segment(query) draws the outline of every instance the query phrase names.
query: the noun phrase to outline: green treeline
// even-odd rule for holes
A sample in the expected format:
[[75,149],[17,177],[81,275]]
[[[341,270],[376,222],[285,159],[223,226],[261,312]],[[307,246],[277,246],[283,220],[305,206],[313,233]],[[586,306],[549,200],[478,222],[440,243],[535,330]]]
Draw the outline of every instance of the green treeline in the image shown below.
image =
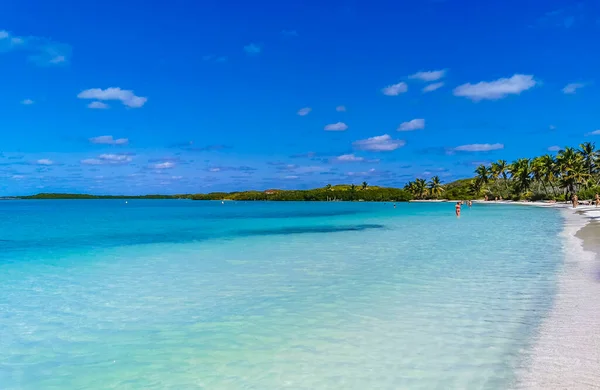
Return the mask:
[[16,198],[21,199],[176,199],[189,198],[189,195],[148,195],[134,196],[118,195],[114,196],[108,195],[100,195],[78,194],[54,193],[41,193],[36,195],[26,196],[21,196]]
[[596,150],[594,143],[588,142],[579,145],[579,148],[567,147],[558,151],[556,156],[549,154],[532,158],[521,158],[509,164],[506,160],[499,160],[486,165],[479,165],[475,170],[475,178],[459,180],[442,186],[436,176],[429,183],[420,178],[408,183],[405,188],[416,199],[480,199],[486,197],[490,200],[496,199],[523,200],[569,200],[573,195],[577,195],[581,200],[589,200],[594,198],[596,194],[600,193],[600,151]]
[[348,185],[333,186],[329,185],[325,187],[321,188],[306,190],[287,190],[257,191],[250,191],[226,193],[218,192],[206,194],[195,194],[190,197],[194,200],[226,200],[249,201],[395,201],[399,202],[404,201],[408,201],[412,199],[412,195],[408,192],[402,189],[378,187],[369,187],[364,182],[362,186]]

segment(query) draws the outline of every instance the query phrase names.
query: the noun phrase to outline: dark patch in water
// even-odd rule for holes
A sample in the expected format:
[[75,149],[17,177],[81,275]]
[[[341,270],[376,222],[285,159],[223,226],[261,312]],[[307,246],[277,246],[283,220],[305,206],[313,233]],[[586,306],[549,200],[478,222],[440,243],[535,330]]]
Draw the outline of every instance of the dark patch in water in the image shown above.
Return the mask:
[[347,210],[340,211],[328,210],[324,210],[322,211],[295,211],[267,212],[263,211],[256,213],[250,213],[246,212],[240,213],[230,213],[214,214],[206,216],[204,218],[217,219],[268,219],[291,218],[302,218],[325,217],[330,217],[361,214],[363,211]]
[[385,227],[384,225],[376,224],[359,224],[361,225],[337,226],[328,225],[320,226],[287,227],[275,229],[268,229],[246,230],[238,231],[238,234],[243,235],[284,235],[295,234],[318,233],[332,233],[337,232],[360,231],[371,229],[381,229]]

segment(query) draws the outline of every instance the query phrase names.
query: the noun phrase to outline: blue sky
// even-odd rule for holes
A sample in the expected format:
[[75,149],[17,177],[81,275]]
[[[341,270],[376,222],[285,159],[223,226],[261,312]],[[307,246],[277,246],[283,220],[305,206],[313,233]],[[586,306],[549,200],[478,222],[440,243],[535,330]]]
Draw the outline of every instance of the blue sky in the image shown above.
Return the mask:
[[276,188],[304,188],[349,182],[399,186],[414,178],[438,175],[446,182],[471,175],[477,163],[551,153],[556,147],[600,140],[600,49],[600,4],[596,1],[500,1],[442,0],[361,2],[357,1],[182,1],[158,2],[105,0],[101,2],[8,0],[0,2],[0,71],[3,76],[0,92],[0,196],[57,191],[116,194],[179,193]]

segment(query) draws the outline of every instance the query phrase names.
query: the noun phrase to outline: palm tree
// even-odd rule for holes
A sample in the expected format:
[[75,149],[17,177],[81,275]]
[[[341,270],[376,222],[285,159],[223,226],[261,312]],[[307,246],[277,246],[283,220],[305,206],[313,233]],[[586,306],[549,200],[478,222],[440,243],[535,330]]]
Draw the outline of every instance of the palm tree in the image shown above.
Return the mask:
[[560,173],[561,183],[564,188],[565,186],[565,195],[568,200],[571,194],[576,193],[578,186],[586,182],[589,177],[588,169],[586,169],[585,162],[583,155],[579,153],[572,147],[567,147],[564,149],[559,151],[556,158],[558,169]]
[[490,174],[489,170],[486,166],[482,164],[477,167],[475,171],[477,175],[476,179],[477,183],[477,187],[479,187],[479,189],[482,189],[489,184]]
[[432,177],[429,183],[429,191],[430,195],[437,199],[439,195],[443,193],[444,189],[438,176],[433,176],[435,177]]
[[511,164],[508,168],[512,176],[515,189],[519,195],[528,190],[531,184],[531,169],[530,160],[526,158],[521,158]]
[[[534,182],[540,183],[543,188],[546,195],[549,194],[544,180],[545,170],[545,166],[542,157],[535,157],[531,162],[530,166]],[[539,184],[538,187],[539,190]]]
[[422,199],[427,193],[427,184],[425,180],[420,178],[415,179],[415,184],[416,196],[420,199]]
[[499,160],[496,162],[492,163],[491,169],[490,169],[493,175],[495,181],[496,180],[501,177],[502,177],[503,180],[505,184],[505,188],[507,193],[506,195],[508,195],[509,189],[508,176],[507,171],[508,165],[506,161],[507,160]]
[[599,156],[599,152],[595,150],[595,144],[591,142],[586,142],[581,144],[580,143],[580,148],[578,152],[582,157],[585,168],[590,177],[592,176],[596,167],[596,161]]
[[326,190],[331,190],[332,189],[332,185],[331,184],[327,184],[325,187]]
[[366,190],[368,186],[368,183],[365,181],[363,181],[362,186],[362,190]]
[[540,157],[540,162],[544,168],[541,169],[542,175],[542,180],[550,185],[553,195],[556,196],[555,187],[555,181],[558,173],[557,170],[557,166],[555,158],[551,154],[547,154]]

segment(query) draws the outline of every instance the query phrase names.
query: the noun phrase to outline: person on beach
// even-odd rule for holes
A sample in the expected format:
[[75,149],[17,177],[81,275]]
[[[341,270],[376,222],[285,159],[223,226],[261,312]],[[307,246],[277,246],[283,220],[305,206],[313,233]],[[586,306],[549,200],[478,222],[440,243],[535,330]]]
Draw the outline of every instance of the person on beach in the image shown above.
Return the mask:
[[472,201],[470,200],[467,201],[467,205],[470,209],[472,206]]
[[597,192],[595,195],[595,198],[594,203],[597,208],[600,203],[600,196]]
[[460,217],[461,209],[461,203],[460,201],[456,203],[455,208],[455,212],[457,217]]
[[578,198],[576,194],[575,193],[572,197],[572,202],[573,208],[576,208],[578,205]]
[[488,201],[488,195],[485,195],[484,200],[487,201]]

